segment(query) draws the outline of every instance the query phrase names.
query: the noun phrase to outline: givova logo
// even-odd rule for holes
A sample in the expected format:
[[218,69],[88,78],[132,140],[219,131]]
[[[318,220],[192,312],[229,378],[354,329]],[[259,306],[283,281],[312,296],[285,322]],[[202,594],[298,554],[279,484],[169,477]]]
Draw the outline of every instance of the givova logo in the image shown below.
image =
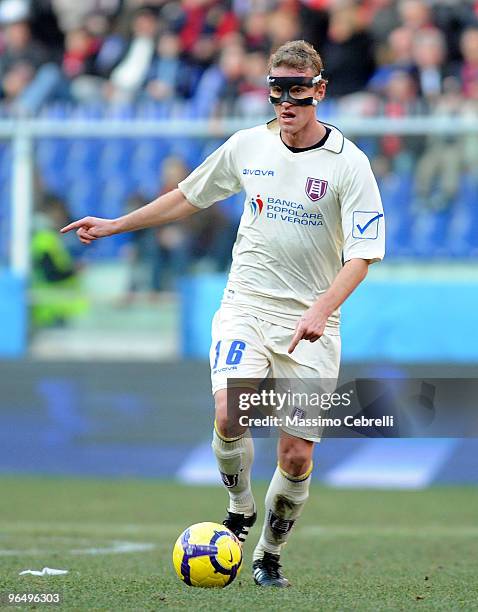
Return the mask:
[[263,208],[263,201],[259,193],[254,199],[252,196],[249,203],[253,217],[254,221],[262,212]]
[[266,176],[274,176],[274,170],[268,169],[252,169],[244,168],[241,172],[245,175]]

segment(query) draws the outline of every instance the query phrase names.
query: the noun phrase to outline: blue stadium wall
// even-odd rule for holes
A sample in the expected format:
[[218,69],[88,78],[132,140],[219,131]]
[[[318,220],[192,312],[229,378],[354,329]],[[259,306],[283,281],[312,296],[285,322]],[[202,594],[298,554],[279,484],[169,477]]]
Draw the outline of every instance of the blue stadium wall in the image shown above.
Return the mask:
[[[478,280],[455,280],[451,277],[445,281],[429,279],[405,280],[367,279],[350,297],[342,308],[342,359],[349,362],[378,361],[405,363],[451,362],[478,363]],[[220,302],[226,279],[222,274],[187,278],[181,285],[182,305],[182,352],[185,357],[206,358],[210,347],[210,326],[213,315]]]
[[24,282],[13,274],[9,272],[0,270],[0,357],[19,357],[23,356],[26,350],[27,338],[27,310],[25,286]]

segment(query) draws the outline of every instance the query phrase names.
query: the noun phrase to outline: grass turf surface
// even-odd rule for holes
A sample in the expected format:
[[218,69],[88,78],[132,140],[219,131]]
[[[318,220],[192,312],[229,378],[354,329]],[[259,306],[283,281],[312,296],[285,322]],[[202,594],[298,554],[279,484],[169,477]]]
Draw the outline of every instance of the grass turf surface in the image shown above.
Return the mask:
[[[147,481],[108,481],[38,478],[3,477],[0,482],[0,593],[61,592],[63,604],[53,610],[151,610],[192,608],[196,610],[276,610],[294,608],[298,610],[478,610],[477,564],[478,556],[478,490],[473,488],[435,488],[423,491],[398,491],[332,490],[313,484],[311,498],[283,554],[284,569],[293,584],[291,589],[264,590],[254,586],[250,574],[251,554],[260,526],[254,528],[245,549],[245,565],[237,581],[223,590],[192,589],[177,580],[171,565],[171,549],[178,534],[189,524],[205,520],[220,521],[225,507],[225,493],[218,487],[188,487],[170,483]],[[22,569],[40,569],[45,566],[70,570],[67,576],[47,577],[17,576]],[[142,543],[146,549],[133,552],[109,552],[112,548]],[[265,486],[255,486],[258,502],[263,497]],[[36,609],[49,607],[37,603]]]

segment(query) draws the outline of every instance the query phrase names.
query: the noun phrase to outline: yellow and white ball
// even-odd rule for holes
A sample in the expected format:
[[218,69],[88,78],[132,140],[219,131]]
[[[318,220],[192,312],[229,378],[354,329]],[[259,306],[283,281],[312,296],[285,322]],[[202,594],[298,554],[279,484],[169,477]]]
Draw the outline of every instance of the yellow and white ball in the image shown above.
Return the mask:
[[173,550],[173,564],[179,578],[186,584],[190,586],[210,588],[212,587],[221,588],[231,584],[240,572],[242,563],[242,547],[236,536],[223,525],[210,522],[202,522],[189,527],[178,537]]

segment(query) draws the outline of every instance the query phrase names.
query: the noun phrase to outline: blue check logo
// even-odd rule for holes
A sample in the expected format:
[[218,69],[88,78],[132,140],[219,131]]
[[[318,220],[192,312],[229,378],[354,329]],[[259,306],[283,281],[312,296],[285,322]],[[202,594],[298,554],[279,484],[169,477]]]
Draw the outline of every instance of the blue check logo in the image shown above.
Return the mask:
[[378,211],[354,211],[353,216],[353,220],[352,237],[359,239],[376,239],[378,236],[379,221],[384,215]]

